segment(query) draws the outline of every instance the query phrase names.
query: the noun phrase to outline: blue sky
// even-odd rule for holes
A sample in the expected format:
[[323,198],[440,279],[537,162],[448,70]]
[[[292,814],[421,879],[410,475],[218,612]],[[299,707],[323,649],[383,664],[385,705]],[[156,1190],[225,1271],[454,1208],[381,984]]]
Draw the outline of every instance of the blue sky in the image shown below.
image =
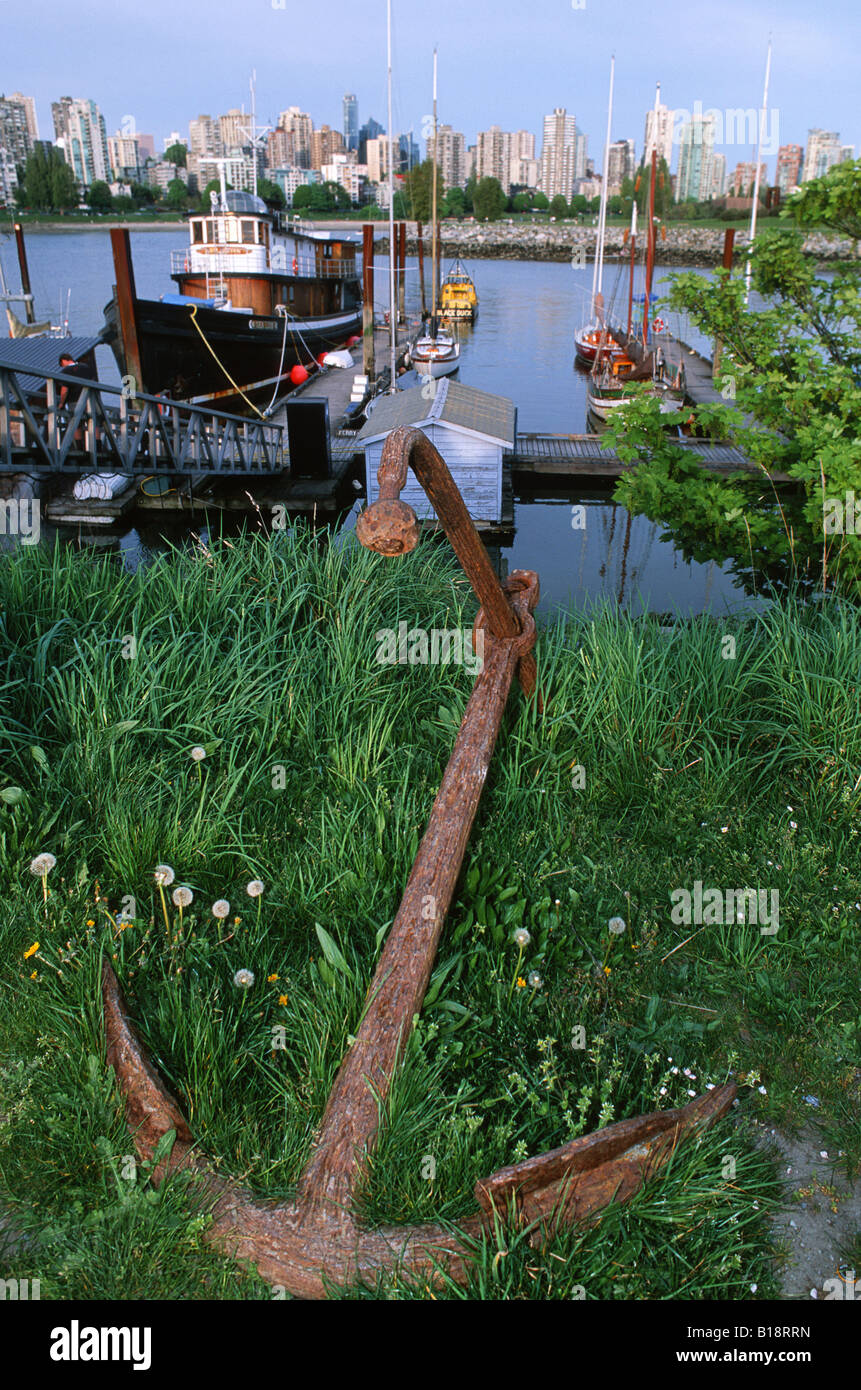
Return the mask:
[[[633,137],[641,149],[645,113],[660,79],[663,99],[672,108],[747,108],[760,106],[768,33],[774,45],[769,106],[777,112],[779,142],[804,143],[809,125],[839,131],[844,143],[861,144],[857,74],[861,52],[861,5],[858,0],[720,0],[658,5],[648,0],[573,0],[394,0],[395,130],[418,129],[430,108],[432,48],[439,47],[439,118],[462,130],[471,144],[478,129],[493,125],[534,130],[539,148],[542,117],[556,105],[565,105],[589,137],[589,154],[601,161],[610,53],[616,55],[616,96],[612,138]],[[247,101],[250,70],[257,70],[258,120],[274,121],[280,108],[297,104],[319,124],[341,125],[341,99],[346,90],[357,93],[361,121],[372,115],[385,123],[385,0],[205,0],[142,0],[128,7],[113,0],[83,0],[62,7],[56,0],[0,0],[0,91],[20,90],[36,97],[42,136],[53,137],[49,103],[62,94],[96,99],[112,134],[129,114],[140,129],[161,138],[202,111],[215,115]],[[729,165],[753,157],[750,146],[725,147]]]

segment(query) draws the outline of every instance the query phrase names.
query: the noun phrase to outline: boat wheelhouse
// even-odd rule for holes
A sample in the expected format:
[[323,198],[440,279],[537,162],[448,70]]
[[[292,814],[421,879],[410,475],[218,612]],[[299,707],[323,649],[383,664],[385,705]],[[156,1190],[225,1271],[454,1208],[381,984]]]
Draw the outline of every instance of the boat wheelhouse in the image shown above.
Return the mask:
[[442,282],[440,294],[440,315],[446,318],[473,321],[477,314],[478,298],[474,283],[462,261],[458,258],[455,262]]

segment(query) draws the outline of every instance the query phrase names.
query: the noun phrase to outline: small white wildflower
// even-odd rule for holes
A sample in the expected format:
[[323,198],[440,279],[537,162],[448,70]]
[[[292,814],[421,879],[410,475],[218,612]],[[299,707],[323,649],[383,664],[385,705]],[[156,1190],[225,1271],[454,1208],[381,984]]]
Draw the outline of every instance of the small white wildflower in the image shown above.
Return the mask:
[[828,1152],[823,1150],[824,1151],[820,1151],[820,1157],[824,1159],[828,1158]]
[[534,989],[539,989],[542,985],[542,980],[540,974],[534,970],[528,976],[528,985]]
[[172,899],[175,905],[182,908],[189,906],[193,899],[193,892],[187,886],[179,886],[173,890]]
[[759,1093],[763,1095],[767,1095],[767,1090],[764,1085],[760,1085],[758,1088]]
[[679,1069],[676,1065],[671,1068],[672,1075],[678,1075],[679,1073]]
[[696,1095],[696,1091],[693,1089],[687,1089],[686,1094],[691,1097],[693,1097]]
[[729,826],[722,826],[721,829],[721,833],[728,833]]
[[792,819],[789,823],[790,828],[793,830],[797,829],[797,823],[793,820]]
[[667,1089],[666,1087],[662,1087],[659,1092],[661,1096],[666,1096],[667,1094]]
[[218,919],[225,919],[228,915],[231,907],[228,900],[220,899],[213,904],[211,909],[214,916]]
[[621,934],[625,932],[626,928],[625,920],[619,916],[614,916],[609,920],[608,929],[611,934]]
[[207,755],[205,748],[197,744],[196,746],[192,747],[189,755],[193,761],[198,763],[205,759]]
[[158,885],[164,887],[169,886],[174,882],[175,876],[175,872],[172,867],[166,864],[160,864],[155,867],[154,876],[155,880]]
[[240,969],[234,974],[233,981],[236,987],[244,989],[248,989],[253,986],[255,979],[253,972],[247,969]]
[[251,881],[247,884],[246,891],[249,896],[253,898],[259,897],[264,891],[264,884],[259,878]]
[[513,939],[520,949],[524,949],[530,942],[531,936],[528,930],[523,927],[515,931]]
[[752,1283],[750,1286],[750,1290],[753,1294],[757,1291],[758,1287],[757,1283]]

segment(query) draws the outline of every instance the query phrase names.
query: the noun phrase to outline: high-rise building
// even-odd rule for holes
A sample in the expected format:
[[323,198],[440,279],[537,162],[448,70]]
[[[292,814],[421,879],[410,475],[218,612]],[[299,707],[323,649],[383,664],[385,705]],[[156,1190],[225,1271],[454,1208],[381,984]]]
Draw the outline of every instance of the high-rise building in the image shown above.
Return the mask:
[[52,115],[57,143],[61,148],[77,182],[86,187],[96,180],[110,181],[111,176],[105,122],[97,104],[90,99],[73,99],[65,95],[58,102],[52,103]]
[[219,116],[218,120],[221,144],[225,153],[240,151],[251,144],[250,129],[251,117],[238,108],[231,108],[226,114]]
[[116,136],[108,138],[108,151],[112,180],[117,182],[128,183],[141,181],[143,164],[137,135],[124,135],[121,131],[117,131]]
[[24,164],[33,146],[33,138],[30,132],[25,101],[15,96],[7,98],[0,95],[0,150],[4,150],[13,167],[18,164]]
[[358,151],[359,162],[366,162],[366,144],[368,140],[376,139],[385,133],[385,127],[372,117],[370,117],[367,122],[360,127]]
[[420,161],[419,147],[411,131],[398,137],[397,145],[399,154],[399,162],[400,172],[405,173],[417,166]]
[[345,149],[349,152],[358,152],[359,134],[358,111],[358,102],[355,94],[345,94],[343,98],[343,133]]
[[488,176],[497,179],[507,194],[510,188],[510,173],[512,153],[512,137],[510,133],[502,131],[499,126],[492,126],[487,130],[478,132],[475,148],[475,173],[477,180]]
[[791,191],[799,185],[803,154],[803,148],[797,144],[788,144],[780,146],[777,157],[776,168],[776,184],[780,191],[781,198],[785,198]]
[[35,103],[35,99],[20,92],[12,92],[8,98],[23,105],[25,109],[27,126],[31,144],[39,140],[39,129]]
[[851,144],[847,144],[840,147],[840,158],[839,162],[853,162],[855,157],[855,147]]
[[[756,166],[755,161],[744,161],[737,163],[729,181],[728,192],[732,195],[742,197],[751,197],[756,178]],[[760,188],[764,197],[767,179],[766,163],[760,162]]]
[[660,102],[660,83],[657,83],[655,102],[653,108],[646,113],[644,139],[643,165],[649,166],[651,159],[652,150],[656,149],[659,162],[662,157],[666,161],[667,169],[671,168],[673,153],[674,112]]
[[295,193],[298,187],[322,182],[322,177],[320,171],[301,168],[297,166],[289,166],[281,168],[270,168],[269,175],[270,179],[281,187],[284,193],[287,206],[292,206]]
[[295,105],[279,113],[277,129],[286,131],[292,138],[293,144],[292,163],[301,168],[311,168],[311,147],[313,126],[310,115],[304,113]]
[[333,159],[322,166],[321,173],[323,182],[331,182],[340,184],[348,194],[352,203],[358,205],[362,199],[362,194],[369,175],[368,165],[359,165],[350,151],[334,154]]
[[311,131],[311,140],[310,163],[312,168],[322,170],[323,165],[331,163],[334,155],[344,153],[344,138],[340,131],[332,129],[325,123],[320,129]]
[[370,182],[377,184],[381,183],[388,177],[388,166],[389,144],[387,137],[376,137],[365,141],[367,176]]
[[723,197],[726,192],[727,160],[725,155],[721,153],[713,153],[712,164],[711,198],[715,199]]
[[200,114],[197,118],[189,122],[189,136],[188,147],[189,155],[216,158],[223,154],[223,147],[219,121],[208,114]]
[[712,163],[714,150],[715,118],[710,112],[694,115],[681,125],[680,134],[679,160],[677,173],[676,200],[680,202],[695,202],[706,201],[710,197],[712,185]]
[[432,134],[426,143],[427,157],[436,162],[441,172],[443,184],[446,189],[456,187],[465,187],[468,177],[466,169],[466,145],[463,133],[455,131],[449,124],[438,125],[436,146],[439,150],[436,155],[434,138]]
[[586,176],[587,150],[587,137],[578,131],[575,116],[569,116],[564,108],[554,108],[553,114],[545,115],[543,125],[543,142],[539,180],[539,188],[549,199],[559,194],[567,200],[571,198],[575,181]]
[[18,186],[16,165],[11,155],[4,147],[0,146],[0,207],[5,207],[14,202],[16,198]]
[[618,196],[621,192],[623,181],[627,179],[633,179],[636,171],[635,141],[631,139],[613,141],[609,147],[608,168],[608,196]]
[[820,177],[841,160],[841,146],[839,134],[815,128],[808,131],[808,139],[801,176],[801,184]]

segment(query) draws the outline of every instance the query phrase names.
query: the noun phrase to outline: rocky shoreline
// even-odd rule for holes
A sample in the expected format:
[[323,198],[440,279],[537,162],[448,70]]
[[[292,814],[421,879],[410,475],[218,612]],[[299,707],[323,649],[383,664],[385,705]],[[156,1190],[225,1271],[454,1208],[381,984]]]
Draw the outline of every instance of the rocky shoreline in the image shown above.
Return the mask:
[[[559,262],[571,261],[582,247],[588,262],[593,259],[596,242],[596,229],[571,225],[534,227],[528,225],[441,223],[441,259],[449,259],[459,255],[466,259],[502,259]],[[720,228],[673,227],[669,225],[657,245],[657,262],[663,265],[714,267],[721,262],[725,232]],[[858,250],[849,239],[815,233],[806,238],[803,249],[823,263],[858,259]],[[624,253],[624,235],[622,227],[609,227],[606,236],[606,254],[611,261]],[[734,257],[741,259],[749,239],[746,232],[736,232]],[[407,242],[407,254],[417,255],[417,242],[409,226]],[[377,251],[388,252],[388,238],[374,240]],[[430,234],[425,232],[425,255],[430,255]]]

